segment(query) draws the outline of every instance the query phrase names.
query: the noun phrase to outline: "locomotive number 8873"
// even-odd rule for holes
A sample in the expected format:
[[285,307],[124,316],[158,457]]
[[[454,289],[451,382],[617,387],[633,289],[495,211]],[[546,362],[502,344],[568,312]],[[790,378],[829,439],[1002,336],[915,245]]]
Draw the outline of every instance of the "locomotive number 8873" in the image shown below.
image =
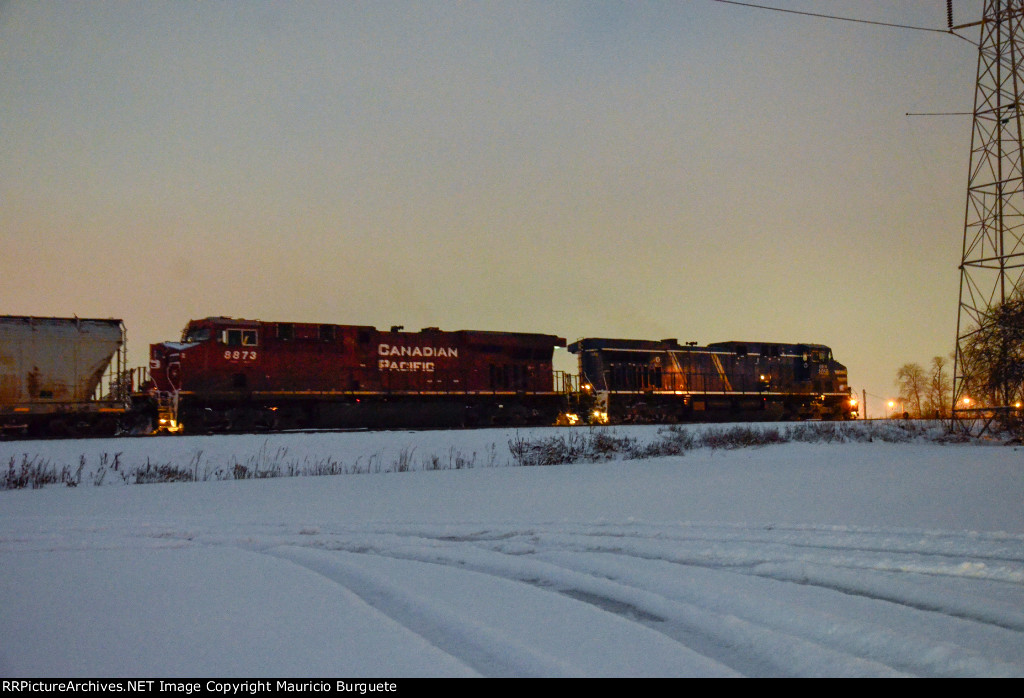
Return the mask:
[[180,341],[151,345],[150,372],[162,430],[245,430],[255,428],[419,427],[468,426],[492,424],[553,424],[565,404],[565,392],[554,389],[553,348],[565,346],[565,340],[554,335],[469,331],[446,332],[434,327],[407,333],[398,325],[385,332],[369,326],[268,322],[214,317],[189,322]]

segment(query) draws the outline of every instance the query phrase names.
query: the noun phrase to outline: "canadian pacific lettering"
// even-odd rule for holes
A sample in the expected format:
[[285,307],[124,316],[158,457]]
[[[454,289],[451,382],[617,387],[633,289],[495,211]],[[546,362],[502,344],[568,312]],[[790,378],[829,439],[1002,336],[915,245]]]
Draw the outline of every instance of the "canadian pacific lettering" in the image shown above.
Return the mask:
[[378,362],[378,370],[408,372],[414,371],[435,372],[435,362],[421,362],[417,361],[411,362],[404,361],[396,362],[381,358]]
[[458,358],[458,348],[452,347],[435,347],[427,346],[423,347],[417,346],[400,346],[383,343],[378,346],[378,352],[380,356],[419,357],[431,358],[435,357],[440,358]]
[[[458,358],[458,348],[454,347],[435,346],[400,346],[383,343],[378,346],[378,353],[380,357],[437,358]],[[379,358],[378,363],[378,369],[382,371],[415,372],[433,372],[437,369],[434,361],[410,361],[394,360],[390,358]]]

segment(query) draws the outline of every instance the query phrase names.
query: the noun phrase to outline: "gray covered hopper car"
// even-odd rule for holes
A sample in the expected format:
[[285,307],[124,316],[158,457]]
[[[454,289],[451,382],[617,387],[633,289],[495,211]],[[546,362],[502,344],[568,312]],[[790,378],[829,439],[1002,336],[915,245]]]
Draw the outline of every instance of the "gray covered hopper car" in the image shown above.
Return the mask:
[[116,377],[123,373],[125,358],[125,329],[121,320],[11,316],[0,316],[0,426],[3,432],[45,435],[70,435],[115,432],[128,403],[125,391],[118,388]]

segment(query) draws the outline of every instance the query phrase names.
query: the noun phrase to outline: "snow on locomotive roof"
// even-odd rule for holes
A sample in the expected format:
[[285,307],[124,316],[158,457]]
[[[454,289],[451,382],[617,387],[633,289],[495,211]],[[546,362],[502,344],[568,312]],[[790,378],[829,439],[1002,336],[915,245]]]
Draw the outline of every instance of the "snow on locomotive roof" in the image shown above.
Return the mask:
[[688,342],[682,346],[675,338],[657,340],[611,338],[582,338],[568,345],[568,351],[576,354],[589,350],[654,351],[695,351],[755,353],[777,355],[794,355],[801,354],[809,350],[818,350],[831,353],[831,348],[823,344],[807,343],[752,342],[737,341],[715,342],[700,346],[695,342]]
[[224,316],[210,316],[205,318],[190,320],[188,324],[205,323],[252,327],[263,325],[326,326],[344,327],[368,330],[384,333],[418,334],[427,333],[470,334],[483,336],[488,335],[496,337],[504,336],[556,337],[559,346],[564,347],[566,340],[551,334],[527,332],[516,332],[493,330],[472,330],[468,329],[450,330],[444,330],[435,326],[425,327],[418,331],[406,330],[400,325],[393,325],[388,329],[378,329],[371,325],[358,325],[342,323],[326,323],[304,322],[269,321],[247,319]]

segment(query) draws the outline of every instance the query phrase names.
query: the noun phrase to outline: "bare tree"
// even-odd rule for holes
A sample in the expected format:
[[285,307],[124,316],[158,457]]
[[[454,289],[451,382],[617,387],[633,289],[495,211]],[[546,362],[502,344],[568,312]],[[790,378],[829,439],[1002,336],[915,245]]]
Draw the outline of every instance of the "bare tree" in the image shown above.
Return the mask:
[[950,412],[952,384],[951,379],[947,371],[947,360],[940,356],[936,356],[931,359],[930,373],[925,402],[925,409],[928,416],[933,416],[940,419],[948,417]]
[[922,406],[928,387],[928,381],[925,371],[918,363],[906,363],[897,370],[896,385],[899,391],[899,396],[906,414],[913,418],[920,418],[922,414]]
[[1024,294],[1018,293],[992,309],[985,323],[974,331],[961,348],[961,371],[964,382],[964,387],[975,400],[991,406],[1012,405],[1024,398]]

